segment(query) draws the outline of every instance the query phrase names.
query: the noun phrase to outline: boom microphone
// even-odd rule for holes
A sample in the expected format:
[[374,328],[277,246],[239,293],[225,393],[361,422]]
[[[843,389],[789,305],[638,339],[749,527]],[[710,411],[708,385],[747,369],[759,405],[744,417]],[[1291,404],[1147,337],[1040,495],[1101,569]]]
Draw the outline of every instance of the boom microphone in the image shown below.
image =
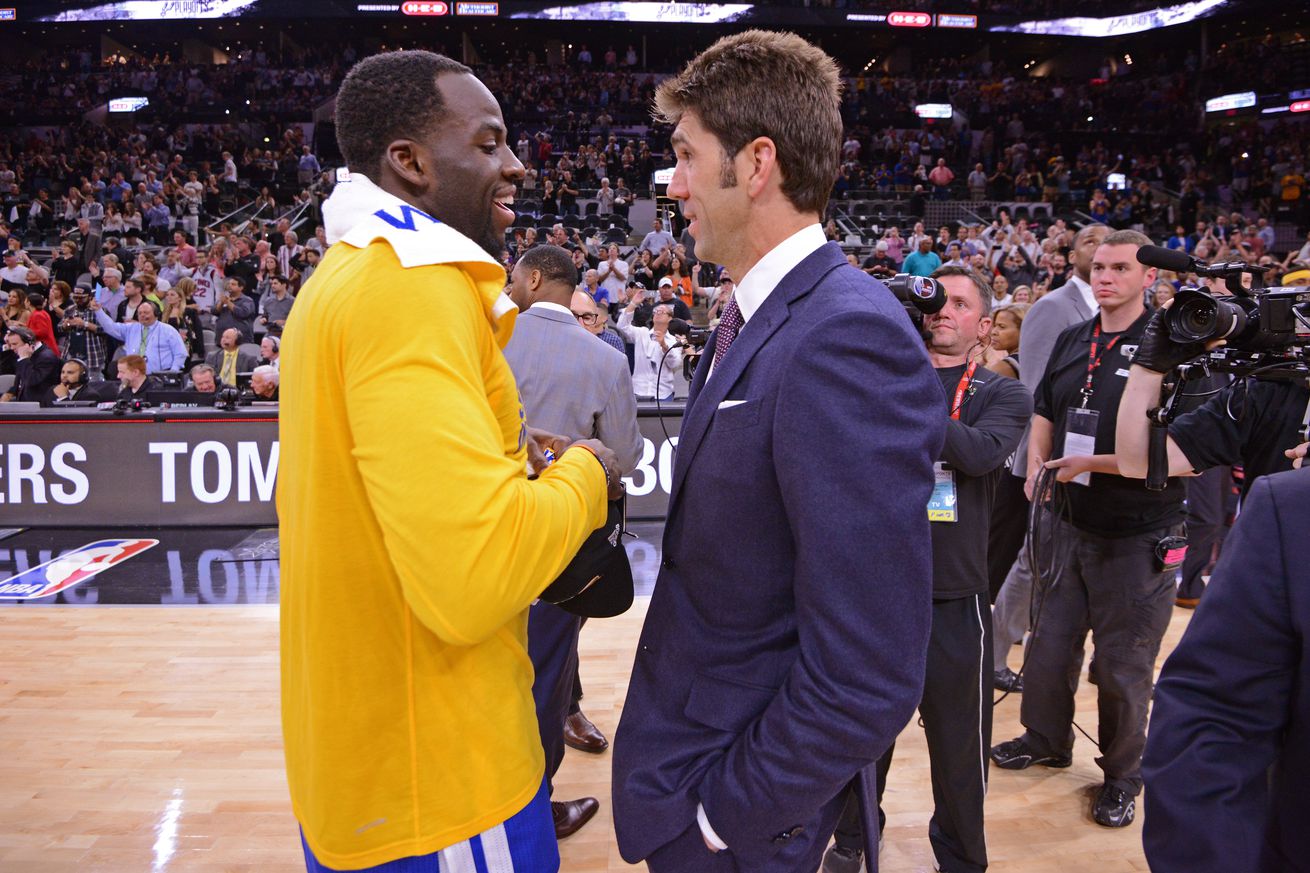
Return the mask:
[[1136,256],[1138,262],[1146,266],[1181,273],[1196,272],[1199,262],[1185,252],[1152,245],[1139,247]]

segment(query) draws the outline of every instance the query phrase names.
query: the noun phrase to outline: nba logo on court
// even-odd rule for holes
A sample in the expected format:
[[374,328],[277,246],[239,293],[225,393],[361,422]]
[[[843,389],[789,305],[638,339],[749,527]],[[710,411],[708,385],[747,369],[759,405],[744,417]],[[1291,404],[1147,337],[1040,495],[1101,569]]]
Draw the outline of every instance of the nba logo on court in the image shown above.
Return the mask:
[[106,539],[91,543],[11,577],[0,581],[0,600],[21,600],[47,597],[73,587],[157,545],[159,541],[154,539]]

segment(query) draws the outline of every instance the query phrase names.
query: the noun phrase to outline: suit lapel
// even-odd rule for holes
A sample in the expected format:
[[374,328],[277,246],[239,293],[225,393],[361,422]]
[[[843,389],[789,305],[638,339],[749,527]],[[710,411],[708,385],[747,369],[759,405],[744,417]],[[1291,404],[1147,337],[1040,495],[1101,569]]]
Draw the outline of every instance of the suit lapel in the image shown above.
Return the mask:
[[1071,280],[1065,287],[1069,298],[1075,310],[1078,314],[1081,320],[1088,320],[1095,314],[1090,310],[1086,304],[1085,299],[1080,289]]
[[[790,305],[813,289],[833,268],[845,263],[841,250],[834,244],[825,244],[810,255],[786,275],[742,329],[732,346],[708,381],[699,373],[685,409],[683,425],[679,437],[670,505],[671,512],[682,482],[718,407],[745,372],[751,361],[769,339],[788,319]],[[712,357],[717,328],[706,347],[706,353]]]

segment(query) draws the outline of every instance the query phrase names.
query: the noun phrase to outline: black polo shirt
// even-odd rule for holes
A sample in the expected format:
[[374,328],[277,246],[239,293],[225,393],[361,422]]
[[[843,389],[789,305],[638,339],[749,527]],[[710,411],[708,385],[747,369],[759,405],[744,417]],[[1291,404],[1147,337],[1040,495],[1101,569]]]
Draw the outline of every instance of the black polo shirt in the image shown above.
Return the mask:
[[[1236,380],[1198,408],[1177,418],[1169,427],[1169,433],[1195,470],[1202,471],[1217,466],[1240,464],[1244,469],[1243,496],[1257,477],[1292,469],[1292,461],[1284,456],[1284,451],[1302,443],[1299,433],[1310,399],[1310,390],[1297,383],[1249,380]],[[1186,390],[1197,390],[1190,382]]]
[[[969,391],[961,401],[959,418],[949,420],[946,440],[939,458],[952,471],[956,492],[957,521],[931,523],[933,555],[933,596],[936,601],[988,594],[987,551],[995,489],[1006,462],[1019,443],[1032,410],[1032,400],[1020,382],[979,367],[975,372]],[[964,365],[936,369],[943,388],[948,416],[965,369]]]
[[[1171,478],[1165,490],[1158,492],[1147,490],[1142,480],[1092,473],[1089,486],[1070,482],[1065,488],[1076,528],[1104,537],[1122,537],[1167,527],[1182,521],[1183,484],[1179,478]],[[1081,390],[1085,384],[1094,329],[1099,324],[1099,317],[1067,328],[1057,338],[1045,372],[1035,392],[1035,413],[1054,423],[1053,457],[1063,457],[1068,409],[1082,406]],[[1118,334],[1102,332],[1097,343],[1102,356],[1093,376],[1093,393],[1087,408],[1098,412],[1095,453],[1114,454],[1118,406],[1127,381],[1131,359],[1143,335],[1151,313],[1146,310],[1127,330]],[[1118,336],[1108,353],[1103,349]]]

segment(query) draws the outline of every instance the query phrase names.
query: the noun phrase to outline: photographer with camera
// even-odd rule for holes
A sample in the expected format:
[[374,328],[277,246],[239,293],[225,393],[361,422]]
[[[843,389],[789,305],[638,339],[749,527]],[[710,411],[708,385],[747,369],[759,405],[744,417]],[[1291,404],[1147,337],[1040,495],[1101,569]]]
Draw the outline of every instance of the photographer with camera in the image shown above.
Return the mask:
[[[1032,400],[1021,384],[981,367],[981,354],[991,327],[991,294],[980,274],[963,267],[942,267],[933,274],[945,292],[946,305],[925,318],[928,354],[944,389],[948,419],[946,441],[936,466],[936,483],[929,509],[933,557],[933,603],[925,686],[918,706],[928,743],[935,808],[928,836],[941,869],[979,873],[988,867],[983,814],[991,730],[991,629],[986,555],[992,505],[999,475],[1019,442],[1032,411]],[[836,832],[836,845],[825,858],[824,873],[854,873],[860,869],[863,846],[858,801],[851,795]],[[877,783],[880,802],[895,746],[877,762]]]
[[634,326],[634,316],[642,299],[642,294],[635,294],[620,315],[616,327],[622,337],[634,345],[634,357],[632,383],[635,395],[639,401],[672,400],[674,393],[674,378],[682,363],[683,347],[669,332],[669,325],[674,316],[673,304],[663,300],[657,302],[652,310],[650,327]]
[[1137,250],[1151,241],[1141,233],[1129,230],[1109,234],[1093,255],[1090,283],[1101,312],[1092,319],[1064,330],[1057,339],[1037,391],[1028,447],[1028,496],[1046,510],[1035,512],[1035,530],[1031,534],[1037,584],[1034,624],[1027,654],[1021,717],[1026,733],[991,749],[993,762],[1005,769],[1021,770],[1035,764],[1064,769],[1072,764],[1074,698],[1087,630],[1093,633],[1100,726],[1097,763],[1105,775],[1091,807],[1092,818],[1103,827],[1131,825],[1142,784],[1140,768],[1156,656],[1171,616],[1181,530],[1183,490],[1180,480],[1170,480],[1163,491],[1149,491],[1120,476],[1113,452],[1115,423],[1133,349],[1141,343],[1151,316],[1143,297],[1157,272],[1137,262]]

